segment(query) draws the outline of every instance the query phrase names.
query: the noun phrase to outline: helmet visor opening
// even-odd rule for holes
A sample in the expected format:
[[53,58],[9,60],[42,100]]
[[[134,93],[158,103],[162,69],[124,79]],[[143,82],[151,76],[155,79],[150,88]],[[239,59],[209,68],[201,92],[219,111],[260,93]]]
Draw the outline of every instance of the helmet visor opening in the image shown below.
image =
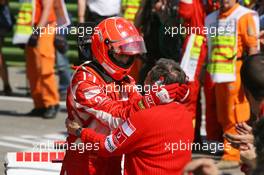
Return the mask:
[[124,40],[117,42],[113,42],[111,43],[114,49],[115,53],[119,54],[130,55],[134,55],[143,54],[147,52],[146,49],[144,41],[142,37],[140,36],[133,36],[135,37],[130,37]]

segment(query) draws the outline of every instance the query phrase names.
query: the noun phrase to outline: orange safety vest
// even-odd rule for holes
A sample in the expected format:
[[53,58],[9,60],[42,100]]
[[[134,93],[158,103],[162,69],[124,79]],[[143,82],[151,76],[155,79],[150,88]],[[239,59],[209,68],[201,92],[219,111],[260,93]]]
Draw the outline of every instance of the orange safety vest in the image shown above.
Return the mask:
[[259,25],[258,18],[256,12],[242,6],[238,6],[233,13],[224,19],[219,19],[219,15],[220,11],[219,10],[212,13],[206,17],[206,26],[210,32],[212,27],[216,29],[217,33],[212,34],[208,33],[207,37],[208,43],[208,48],[209,62],[207,66],[207,70],[211,75],[213,81],[217,83],[233,82],[236,81],[236,71],[237,49],[237,37],[238,39],[237,23],[242,16],[246,14],[251,13],[256,23],[257,30]]

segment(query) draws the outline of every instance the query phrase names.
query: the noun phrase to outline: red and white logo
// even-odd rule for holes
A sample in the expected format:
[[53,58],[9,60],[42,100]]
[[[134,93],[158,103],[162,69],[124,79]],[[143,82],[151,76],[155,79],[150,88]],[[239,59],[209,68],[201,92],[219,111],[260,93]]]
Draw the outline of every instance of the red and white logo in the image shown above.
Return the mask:
[[119,145],[123,144],[127,138],[127,137],[121,128],[120,127],[114,132],[113,136],[115,144],[116,143]]
[[129,137],[130,136],[136,131],[136,129],[131,122],[130,119],[127,119],[125,123],[123,123],[122,128],[122,129],[126,135],[127,136]]

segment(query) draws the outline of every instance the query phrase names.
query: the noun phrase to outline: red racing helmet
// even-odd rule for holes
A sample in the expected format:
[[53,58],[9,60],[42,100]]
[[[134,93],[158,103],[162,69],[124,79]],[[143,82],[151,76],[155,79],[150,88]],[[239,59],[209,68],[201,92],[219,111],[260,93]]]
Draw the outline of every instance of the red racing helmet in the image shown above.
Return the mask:
[[[102,66],[111,77],[116,80],[121,80],[127,75],[128,75],[133,65],[135,56],[146,53],[146,50],[144,41],[133,24],[125,19],[120,17],[112,17],[104,20],[95,27],[93,36],[92,37],[91,47],[94,59],[96,59]],[[114,55],[125,55],[129,58],[127,63],[123,64],[117,61]]]

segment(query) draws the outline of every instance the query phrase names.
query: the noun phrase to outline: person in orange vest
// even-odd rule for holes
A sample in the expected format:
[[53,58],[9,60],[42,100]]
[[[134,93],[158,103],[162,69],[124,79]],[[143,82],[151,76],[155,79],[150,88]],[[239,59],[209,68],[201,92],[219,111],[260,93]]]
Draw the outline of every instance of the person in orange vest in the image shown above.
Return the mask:
[[54,5],[55,1],[53,0],[35,0],[33,8],[34,10],[33,14],[35,14],[33,20],[34,31],[30,37],[28,42],[26,46],[26,71],[27,77],[29,81],[30,89],[34,104],[34,109],[26,115],[33,116],[41,116],[45,118],[54,118],[58,112],[59,106],[59,97],[54,67],[55,63],[55,50],[53,42],[54,42],[55,32],[56,18]]
[[[235,124],[241,122],[247,121],[249,119],[250,113],[249,105],[243,89],[241,85],[240,71],[244,57],[244,53],[251,55],[257,53],[259,46],[257,37],[259,32],[259,20],[256,12],[254,11],[239,5],[235,0],[223,0],[221,3],[221,8],[207,16],[206,21],[206,26],[209,32],[207,33],[208,49],[208,61],[207,69],[210,74],[212,79],[215,84],[217,118],[222,127],[224,134],[237,134]],[[240,158],[238,150],[230,146],[225,137],[224,140],[224,154],[221,161],[217,164],[220,169],[238,167]]]
[[[188,104],[188,109],[192,112],[194,125],[195,125],[195,142],[200,142],[201,140],[200,136],[201,118],[201,106],[199,102],[200,98],[199,96],[200,92],[200,88],[201,84],[200,79],[202,75],[202,68],[205,62],[207,52],[206,43],[206,38],[203,29],[205,25],[205,18],[208,13],[219,8],[219,3],[215,1],[210,0],[206,1],[198,0],[180,0],[179,7],[179,12],[180,16],[184,18],[184,26],[189,29],[191,29],[191,33],[187,33],[186,36],[183,47],[183,54],[181,60],[181,66],[186,72],[190,82],[191,89],[191,93],[190,100]],[[211,141],[217,141],[219,136],[219,132],[222,137],[221,128],[216,119],[216,114],[214,111],[215,107],[211,104],[215,101],[209,98],[213,95],[211,90],[214,86],[206,80],[205,88],[206,104],[206,123],[207,139]],[[198,30],[192,30],[192,28],[200,29]]]

